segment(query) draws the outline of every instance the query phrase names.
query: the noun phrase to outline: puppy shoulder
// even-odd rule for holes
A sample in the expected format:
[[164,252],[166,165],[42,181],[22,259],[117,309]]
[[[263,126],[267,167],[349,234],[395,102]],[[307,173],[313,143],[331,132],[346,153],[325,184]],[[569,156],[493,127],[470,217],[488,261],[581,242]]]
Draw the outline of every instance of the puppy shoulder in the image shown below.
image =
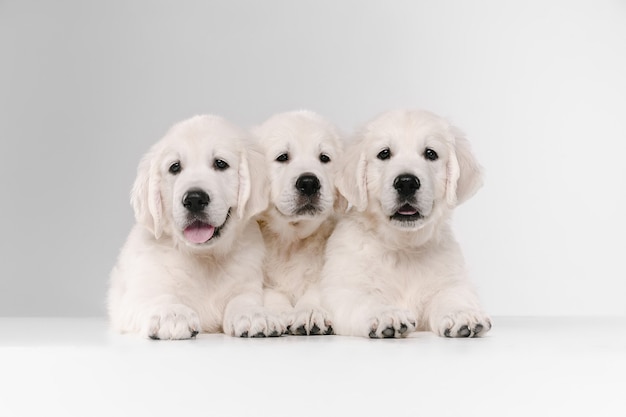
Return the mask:
[[168,239],[166,236],[162,236],[158,241],[154,236],[155,235],[140,224],[135,224],[131,230],[125,242],[120,251],[118,260],[118,264],[131,262],[132,263],[136,262],[138,258],[142,258],[154,254],[158,256],[165,252],[162,241]]

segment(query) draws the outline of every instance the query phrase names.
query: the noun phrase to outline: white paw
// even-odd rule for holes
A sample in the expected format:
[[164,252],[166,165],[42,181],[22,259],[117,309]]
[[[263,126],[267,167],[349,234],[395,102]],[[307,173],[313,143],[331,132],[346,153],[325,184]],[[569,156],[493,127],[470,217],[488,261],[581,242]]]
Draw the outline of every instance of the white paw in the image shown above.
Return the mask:
[[289,324],[287,328],[289,333],[293,335],[329,335],[333,334],[332,322],[330,320],[327,312],[323,310],[315,308],[310,309],[302,309],[294,311],[288,321]]
[[383,309],[369,321],[369,338],[395,338],[404,337],[416,330],[417,321],[413,313],[407,310],[399,309]]
[[438,319],[434,320],[434,325],[431,326],[434,332],[440,336],[451,337],[478,337],[482,336],[490,330],[492,326],[491,319],[484,312],[475,310],[461,310],[446,315]]
[[173,304],[156,307],[148,316],[148,320],[143,333],[149,338],[157,340],[189,339],[194,337],[201,331],[200,320],[197,314],[190,308],[182,304]]
[[229,320],[225,320],[224,327],[224,332],[232,336],[245,338],[250,337],[254,338],[263,337],[278,337],[285,333],[286,327],[283,320],[277,315],[272,314],[260,309],[258,310],[252,310],[235,314]]

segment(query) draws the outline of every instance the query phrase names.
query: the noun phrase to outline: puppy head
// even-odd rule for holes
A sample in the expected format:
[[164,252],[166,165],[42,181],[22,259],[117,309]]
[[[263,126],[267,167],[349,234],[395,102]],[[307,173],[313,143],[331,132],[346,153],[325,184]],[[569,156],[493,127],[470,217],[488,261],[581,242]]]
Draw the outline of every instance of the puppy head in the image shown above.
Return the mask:
[[407,230],[418,229],[437,218],[443,213],[470,198],[482,185],[481,169],[471,152],[469,143],[458,130],[451,126],[443,119],[429,112],[416,110],[412,111],[392,111],[383,114],[366,125],[347,151],[343,173],[338,178],[337,185],[340,191],[358,211],[369,211],[388,221],[395,227]]
[[264,149],[270,184],[270,207],[277,212],[279,217],[289,221],[296,221],[301,219],[322,218],[328,217],[333,211],[333,207],[341,203],[334,185],[335,176],[338,169],[338,162],[342,153],[342,143],[337,129],[319,115],[308,111],[294,111],[273,116],[253,131]]
[[158,240],[164,234],[193,249],[199,250],[213,246],[217,242],[225,240],[230,230],[236,228],[236,224],[263,210],[267,206],[266,176],[263,166],[262,154],[254,149],[246,133],[217,116],[196,116],[173,126],[161,141],[154,145],[141,161],[131,195],[131,203],[134,209],[137,222],[150,230]]

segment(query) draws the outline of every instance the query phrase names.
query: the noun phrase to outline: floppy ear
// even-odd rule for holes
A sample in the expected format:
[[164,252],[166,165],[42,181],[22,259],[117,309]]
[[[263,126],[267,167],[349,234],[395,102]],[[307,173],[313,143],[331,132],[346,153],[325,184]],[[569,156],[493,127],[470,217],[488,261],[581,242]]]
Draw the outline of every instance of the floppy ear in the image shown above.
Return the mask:
[[334,198],[333,209],[335,213],[343,213],[347,211],[348,207],[348,202],[346,198],[340,193],[338,189],[336,189],[334,194]]
[[344,196],[348,203],[354,207],[359,211],[364,211],[367,207],[368,200],[367,191],[367,183],[366,174],[367,162],[365,153],[359,143],[353,143],[347,149],[343,159],[344,166],[337,177],[336,184],[339,193]]
[[474,195],[483,184],[483,179],[482,168],[473,155],[469,141],[459,132],[455,132],[455,142],[451,149],[447,170],[446,197],[449,206],[453,206],[458,205],[464,202]]
[[153,233],[156,239],[159,239],[162,234],[162,207],[160,191],[160,175],[157,164],[155,162],[155,152],[151,151],[143,157],[138,167],[137,174],[131,193],[131,204],[134,210],[136,221],[141,224]]
[[265,160],[261,152],[250,144],[241,152],[238,176],[239,178],[239,186],[237,208],[237,214],[240,219],[245,217],[250,218],[265,210],[269,204],[269,192],[267,176],[267,172],[265,166]]

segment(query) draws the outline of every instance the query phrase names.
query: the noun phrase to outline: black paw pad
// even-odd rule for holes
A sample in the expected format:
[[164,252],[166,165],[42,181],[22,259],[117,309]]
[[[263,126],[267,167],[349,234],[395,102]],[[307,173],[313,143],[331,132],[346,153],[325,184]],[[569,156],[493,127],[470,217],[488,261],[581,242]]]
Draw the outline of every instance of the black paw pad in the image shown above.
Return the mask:
[[378,338],[376,334],[376,330],[374,329],[370,331],[369,336],[371,338]]
[[263,332],[259,332],[257,333],[251,337],[255,338],[265,338],[266,336]]
[[191,338],[195,338],[199,333],[197,330],[193,330],[191,333]]
[[314,324],[312,328],[310,330],[310,334],[313,335],[319,335],[321,329],[316,325],[318,324]]
[[240,336],[240,337],[244,338],[248,338],[248,331],[244,331]]
[[269,337],[276,337],[280,336],[280,334],[277,330],[273,330],[269,335]]
[[450,330],[449,328],[444,331],[444,336],[447,337],[451,337],[451,328]]
[[334,334],[334,330],[333,330],[332,326],[328,326],[327,330],[325,331],[324,335],[332,335]]
[[471,332],[467,325],[464,325],[459,329],[458,334],[461,337],[469,337],[471,333]]
[[481,324],[477,324],[474,329],[473,331],[475,335],[479,334],[483,329],[483,325]]
[[388,327],[384,330],[383,330],[382,334],[384,338],[393,338],[395,334],[395,329],[391,327]]
[[148,336],[150,337],[149,338],[153,340],[160,340],[160,339],[156,334],[152,334]]
[[304,325],[300,325],[296,330],[294,334],[296,335],[300,335],[302,336],[307,335],[307,332]]
[[408,329],[408,326],[406,324],[402,323],[399,329],[399,333],[402,334],[406,333]]

